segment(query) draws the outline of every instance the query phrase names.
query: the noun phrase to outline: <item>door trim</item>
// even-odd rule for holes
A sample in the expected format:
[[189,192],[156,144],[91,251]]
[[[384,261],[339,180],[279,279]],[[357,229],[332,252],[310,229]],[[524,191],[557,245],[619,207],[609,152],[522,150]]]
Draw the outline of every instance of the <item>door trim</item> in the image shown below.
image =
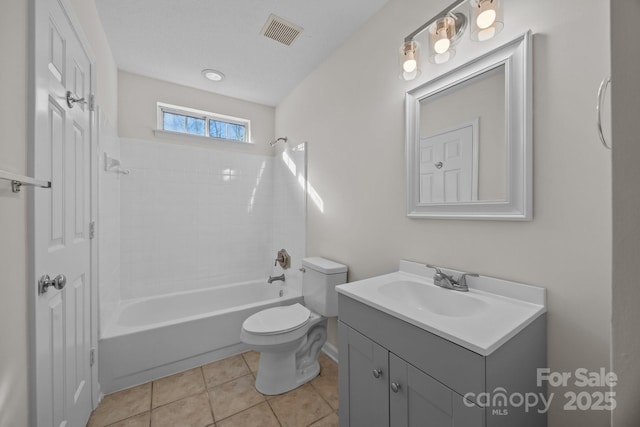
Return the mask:
[[[32,190],[28,195],[27,222],[27,305],[29,345],[28,377],[29,391],[29,423],[34,426],[37,418],[36,333],[36,305],[38,296],[35,266],[34,203],[36,198]],[[34,162],[38,97],[38,76],[36,72],[38,45],[41,39],[37,25],[42,9],[38,0],[28,0],[28,81],[27,96],[28,100],[27,119],[27,166],[28,174],[33,174],[35,166]],[[96,93],[96,58],[80,22],[68,0],[57,0],[90,62],[89,75],[91,95]],[[98,332],[98,289],[97,285],[98,269],[98,252],[97,237],[90,241],[90,273],[91,348],[97,348]],[[90,153],[90,221],[96,221],[98,204],[97,191],[98,158],[95,107],[90,113],[89,125]],[[92,410],[99,402],[100,390],[98,380],[97,360],[91,368],[91,384]]]

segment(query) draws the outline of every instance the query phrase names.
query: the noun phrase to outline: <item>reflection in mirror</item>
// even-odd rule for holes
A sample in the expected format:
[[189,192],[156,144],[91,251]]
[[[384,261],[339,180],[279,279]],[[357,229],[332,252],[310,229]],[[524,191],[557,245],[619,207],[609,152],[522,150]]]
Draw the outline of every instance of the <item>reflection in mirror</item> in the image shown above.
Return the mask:
[[530,220],[532,215],[531,88],[531,36],[529,31],[510,42],[437,77],[406,93],[406,105],[407,216],[415,218],[503,219],[514,220]]
[[506,200],[507,180],[507,155],[505,135],[505,66],[501,65],[451,87],[420,100],[419,157],[419,200],[420,204],[431,203],[466,202],[481,200]]

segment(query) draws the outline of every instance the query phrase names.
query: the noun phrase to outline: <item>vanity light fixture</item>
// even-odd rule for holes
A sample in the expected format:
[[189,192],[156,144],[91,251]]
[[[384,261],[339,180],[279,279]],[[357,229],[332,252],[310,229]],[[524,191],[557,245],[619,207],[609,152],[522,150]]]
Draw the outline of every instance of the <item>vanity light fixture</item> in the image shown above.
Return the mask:
[[421,73],[419,58],[420,46],[416,41],[412,40],[404,42],[400,49],[400,53],[401,73],[400,78],[404,80],[412,80],[419,76]]
[[225,78],[224,74],[219,71],[211,69],[205,69],[202,71],[202,75],[206,78],[212,81],[217,82],[221,81]]
[[[454,45],[458,42],[471,20],[471,39],[475,41],[486,41],[495,36],[503,28],[501,0],[455,0],[452,4],[410,34],[406,36],[400,49],[401,79],[409,81],[414,79],[422,73],[419,60],[419,45],[414,39],[426,30],[429,35],[429,61],[435,64],[442,64],[454,57],[455,53]],[[470,10],[469,16],[459,10],[463,4],[469,2]]]
[[459,40],[466,28],[467,24],[467,18],[463,13],[456,12],[440,18],[428,28],[430,43],[430,53],[429,58],[430,62],[437,64],[441,64],[446,62],[452,58],[455,54],[454,46]]

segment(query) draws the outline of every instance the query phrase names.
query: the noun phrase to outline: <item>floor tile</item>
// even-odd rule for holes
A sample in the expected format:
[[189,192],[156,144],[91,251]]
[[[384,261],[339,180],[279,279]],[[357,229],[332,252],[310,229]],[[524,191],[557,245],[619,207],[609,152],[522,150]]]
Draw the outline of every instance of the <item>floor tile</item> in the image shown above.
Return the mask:
[[280,424],[268,404],[265,402],[218,422],[217,427],[280,427]]
[[294,427],[307,426],[333,412],[331,408],[309,383],[278,398],[270,400],[269,403],[281,424],[286,427],[289,426]]
[[151,410],[151,383],[147,383],[142,385],[118,392],[105,396],[100,404],[93,413],[89,421],[88,427],[103,427],[147,411]]
[[153,408],[182,399],[182,398],[206,391],[202,372],[201,368],[196,368],[157,380],[153,382],[152,405]]
[[109,427],[149,427],[150,423],[150,412],[146,412],[141,414],[140,414],[108,426]]
[[259,364],[260,352],[250,351],[246,352],[242,355],[249,367],[252,372],[257,372]]
[[202,367],[207,388],[211,388],[215,386],[243,376],[250,373],[242,355],[238,355],[205,365]]
[[320,374],[321,376],[334,375],[338,376],[338,364],[324,353],[320,352],[318,359],[321,369]]
[[204,392],[197,395],[188,397],[152,410],[151,417],[151,427],[205,427],[213,424],[213,419],[207,393]]
[[339,418],[337,414],[333,413],[328,416],[310,425],[312,426],[309,427],[339,427]]
[[338,390],[338,378],[337,373],[332,375],[328,374],[324,376],[318,376],[311,381],[311,383],[315,390],[324,398],[334,411],[338,409],[339,405]]
[[232,381],[226,383],[215,387],[209,390],[210,402],[216,422],[253,406],[264,401],[265,397],[255,389],[253,376],[249,374]]

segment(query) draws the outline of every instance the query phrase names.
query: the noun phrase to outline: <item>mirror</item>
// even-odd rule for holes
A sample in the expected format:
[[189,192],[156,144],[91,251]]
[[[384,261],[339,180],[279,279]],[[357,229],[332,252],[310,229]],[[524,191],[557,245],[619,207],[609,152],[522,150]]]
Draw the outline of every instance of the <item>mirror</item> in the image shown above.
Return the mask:
[[492,51],[408,92],[406,96],[407,211],[410,218],[445,218],[530,220],[532,215],[531,184],[531,88],[530,32]]

